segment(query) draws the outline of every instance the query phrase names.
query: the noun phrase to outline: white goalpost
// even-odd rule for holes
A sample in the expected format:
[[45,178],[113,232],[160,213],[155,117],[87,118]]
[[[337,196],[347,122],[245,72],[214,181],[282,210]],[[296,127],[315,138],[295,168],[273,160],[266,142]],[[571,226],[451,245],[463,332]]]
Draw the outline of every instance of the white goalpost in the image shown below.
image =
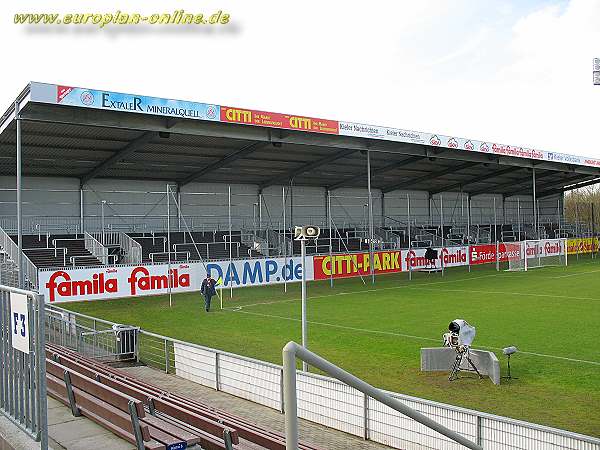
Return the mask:
[[541,240],[527,240],[514,243],[506,244],[506,247],[509,271],[525,271],[536,268],[556,266],[568,266],[567,245],[567,239],[543,239]]

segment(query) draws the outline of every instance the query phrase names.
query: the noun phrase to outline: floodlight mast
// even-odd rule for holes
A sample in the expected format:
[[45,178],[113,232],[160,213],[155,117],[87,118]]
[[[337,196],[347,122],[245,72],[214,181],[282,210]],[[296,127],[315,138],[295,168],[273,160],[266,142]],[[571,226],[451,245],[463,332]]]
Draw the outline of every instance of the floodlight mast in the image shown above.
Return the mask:
[[[300,227],[296,226],[294,230],[294,239],[301,241],[301,267],[302,271],[301,286],[301,302],[302,344],[304,348],[308,348],[307,310],[306,268],[306,240],[310,238],[317,239],[320,234],[320,228],[313,226],[304,226]],[[303,371],[308,371],[308,364],[303,360],[302,367]],[[286,268],[284,264],[284,281],[287,277]]]

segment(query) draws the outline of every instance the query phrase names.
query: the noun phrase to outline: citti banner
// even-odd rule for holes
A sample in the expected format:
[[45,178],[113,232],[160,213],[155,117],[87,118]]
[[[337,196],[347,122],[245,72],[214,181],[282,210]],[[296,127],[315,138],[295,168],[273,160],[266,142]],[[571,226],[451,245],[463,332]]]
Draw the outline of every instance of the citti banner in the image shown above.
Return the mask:
[[221,106],[220,111],[220,115],[221,121],[226,122],[269,127],[330,134],[338,134],[338,122],[331,120],[269,112],[244,109],[233,107]]

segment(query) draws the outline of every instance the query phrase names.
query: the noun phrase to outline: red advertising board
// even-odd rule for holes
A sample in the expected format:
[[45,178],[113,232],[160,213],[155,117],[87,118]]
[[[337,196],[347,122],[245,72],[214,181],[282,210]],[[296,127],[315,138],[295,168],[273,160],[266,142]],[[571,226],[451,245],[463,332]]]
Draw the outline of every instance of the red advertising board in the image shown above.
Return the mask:
[[[362,253],[332,255],[333,264],[329,255],[313,257],[314,273],[314,280],[330,279],[332,267],[333,266],[333,278],[344,278],[370,274],[370,256],[368,252]],[[379,251],[373,253],[374,265],[374,270],[377,274],[398,272],[402,271],[401,251]]]
[[330,134],[338,134],[339,130],[339,126],[338,121],[277,113],[221,106],[220,111],[221,121],[226,122],[287,129]]
[[[469,256],[471,265],[494,263],[496,262],[496,244],[488,244],[486,245],[473,245],[469,247]],[[520,243],[502,243],[498,245],[499,257],[499,262],[506,262],[512,259],[516,259],[520,257],[521,246]]]

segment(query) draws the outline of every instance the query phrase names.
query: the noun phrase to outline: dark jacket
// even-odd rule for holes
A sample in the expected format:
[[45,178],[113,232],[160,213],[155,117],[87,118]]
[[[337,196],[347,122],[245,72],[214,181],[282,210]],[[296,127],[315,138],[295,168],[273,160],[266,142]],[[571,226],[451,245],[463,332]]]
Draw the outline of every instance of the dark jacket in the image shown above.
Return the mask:
[[212,277],[209,281],[209,279],[204,279],[201,286],[201,293],[204,295],[208,295],[212,296],[216,295],[216,291],[215,286],[216,286],[216,282]]

